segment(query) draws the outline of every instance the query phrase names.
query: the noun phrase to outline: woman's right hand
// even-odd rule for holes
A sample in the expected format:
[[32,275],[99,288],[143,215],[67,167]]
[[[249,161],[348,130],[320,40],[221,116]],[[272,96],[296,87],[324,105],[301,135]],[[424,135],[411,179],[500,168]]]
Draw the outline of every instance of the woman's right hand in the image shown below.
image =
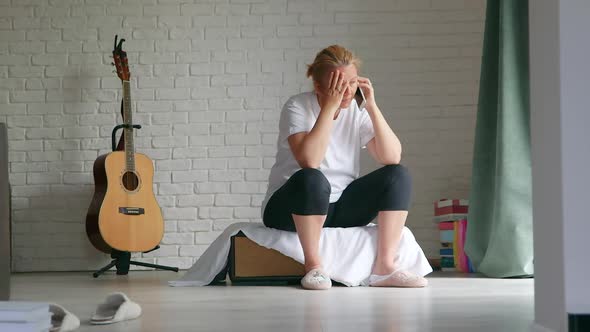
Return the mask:
[[334,71],[330,73],[329,85],[325,91],[324,91],[322,112],[324,110],[336,113],[338,111],[344,95],[348,88],[348,84],[345,84],[343,77],[343,73],[339,71]]

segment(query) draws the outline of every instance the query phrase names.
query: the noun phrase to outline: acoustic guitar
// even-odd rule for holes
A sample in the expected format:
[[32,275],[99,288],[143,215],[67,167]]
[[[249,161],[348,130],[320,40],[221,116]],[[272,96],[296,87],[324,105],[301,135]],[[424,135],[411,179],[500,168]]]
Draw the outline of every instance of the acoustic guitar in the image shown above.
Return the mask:
[[106,253],[111,253],[114,248],[119,251],[138,252],[148,251],[155,248],[161,241],[164,231],[164,224],[161,210],[153,192],[153,178],[154,170],[152,160],[144,154],[136,153],[134,148],[130,88],[130,74],[126,52],[122,51],[122,43],[125,39],[121,39],[119,44],[115,43],[113,54],[114,64],[118,76],[121,80],[123,93],[124,151],[115,151],[98,157],[93,166],[95,185],[95,192],[86,217],[86,232],[91,243],[99,250]]

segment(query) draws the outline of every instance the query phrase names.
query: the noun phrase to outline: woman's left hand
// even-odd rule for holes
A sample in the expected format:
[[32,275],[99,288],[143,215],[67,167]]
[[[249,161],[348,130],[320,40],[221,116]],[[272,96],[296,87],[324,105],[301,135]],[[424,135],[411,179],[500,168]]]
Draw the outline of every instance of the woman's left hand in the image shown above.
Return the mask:
[[366,101],[366,107],[372,106],[376,106],[374,90],[371,81],[367,78],[362,77],[358,77],[358,82],[359,86],[364,94]]

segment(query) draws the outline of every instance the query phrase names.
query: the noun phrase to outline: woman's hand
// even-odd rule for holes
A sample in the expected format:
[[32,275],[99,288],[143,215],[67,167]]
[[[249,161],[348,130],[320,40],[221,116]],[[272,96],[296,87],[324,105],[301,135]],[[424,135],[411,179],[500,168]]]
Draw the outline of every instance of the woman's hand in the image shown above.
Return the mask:
[[328,110],[332,112],[337,112],[339,109],[342,102],[343,97],[346,92],[348,88],[348,83],[347,85],[343,78],[343,73],[339,71],[334,71],[330,73],[329,85],[320,98],[322,98],[323,109]]
[[360,77],[358,77],[358,82],[359,86],[364,94],[366,101],[366,108],[368,108],[376,106],[374,90],[372,84],[368,78]]

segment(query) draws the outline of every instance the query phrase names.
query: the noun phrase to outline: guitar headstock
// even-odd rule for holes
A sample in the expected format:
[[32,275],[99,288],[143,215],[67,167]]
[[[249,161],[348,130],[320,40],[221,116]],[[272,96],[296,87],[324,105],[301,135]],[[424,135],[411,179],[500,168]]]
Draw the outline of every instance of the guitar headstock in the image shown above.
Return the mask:
[[114,65],[116,69],[117,75],[120,79],[125,81],[129,81],[130,77],[130,73],[129,69],[127,56],[126,52],[122,50],[122,43],[126,40],[121,38],[117,44],[117,40],[118,36],[116,34],[114,44],[113,55]]

